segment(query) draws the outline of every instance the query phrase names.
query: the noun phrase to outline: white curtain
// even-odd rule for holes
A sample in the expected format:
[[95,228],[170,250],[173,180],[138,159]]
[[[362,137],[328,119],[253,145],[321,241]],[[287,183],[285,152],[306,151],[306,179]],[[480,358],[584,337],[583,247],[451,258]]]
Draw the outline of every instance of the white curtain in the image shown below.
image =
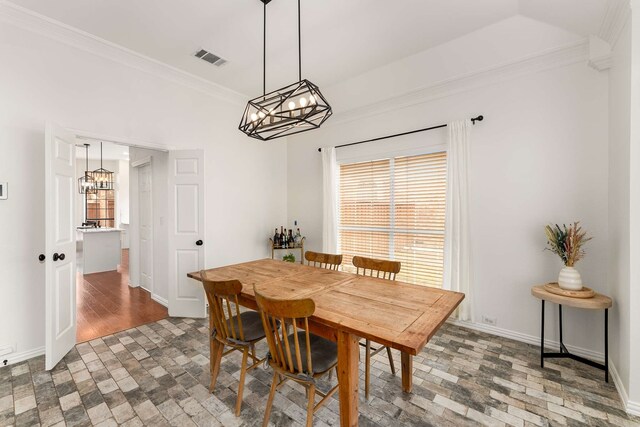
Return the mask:
[[465,298],[459,307],[457,314],[459,320],[473,321],[472,305],[471,272],[471,262],[469,228],[468,189],[468,173],[470,153],[470,132],[471,124],[470,120],[452,122],[448,124],[447,182],[445,232],[444,279],[444,289],[465,293]]
[[336,160],[336,156],[335,147],[326,147],[321,149],[323,166],[323,252],[328,253],[337,253],[338,243],[338,216],[339,212],[338,203],[338,166]]

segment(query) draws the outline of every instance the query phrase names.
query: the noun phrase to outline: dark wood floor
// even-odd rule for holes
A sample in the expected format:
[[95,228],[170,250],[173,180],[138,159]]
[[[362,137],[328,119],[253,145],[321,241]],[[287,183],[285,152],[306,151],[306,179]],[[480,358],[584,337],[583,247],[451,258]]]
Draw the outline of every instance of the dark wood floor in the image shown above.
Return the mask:
[[117,271],[104,272],[84,275],[78,274],[77,287],[77,343],[83,342],[162,319],[168,316],[167,308],[151,299],[150,293],[140,288],[129,287],[128,250],[124,249],[122,256],[122,261]]

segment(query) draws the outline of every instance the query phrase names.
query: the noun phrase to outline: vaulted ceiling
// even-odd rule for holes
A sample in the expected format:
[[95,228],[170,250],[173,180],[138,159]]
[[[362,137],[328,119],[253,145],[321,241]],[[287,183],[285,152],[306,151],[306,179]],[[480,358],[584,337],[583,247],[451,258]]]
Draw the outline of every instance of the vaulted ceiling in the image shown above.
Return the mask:
[[[303,75],[322,86],[327,86],[451,40],[518,14],[524,15],[565,29],[584,37],[597,34],[607,8],[607,0],[399,0],[302,0],[302,57]],[[262,88],[262,3],[258,0],[17,0],[12,0],[15,4],[210,81],[244,94],[258,94]],[[273,0],[267,8],[267,91],[289,83],[297,78],[297,2],[293,0]],[[202,47],[228,60],[224,66],[217,67],[196,58],[192,55]]]

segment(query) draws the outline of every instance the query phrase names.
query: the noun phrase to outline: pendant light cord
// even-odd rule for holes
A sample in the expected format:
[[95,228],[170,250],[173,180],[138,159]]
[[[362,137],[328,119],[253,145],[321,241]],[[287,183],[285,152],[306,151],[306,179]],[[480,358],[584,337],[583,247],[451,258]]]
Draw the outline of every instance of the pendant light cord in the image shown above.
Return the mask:
[[102,170],[103,168],[103,151],[102,140],[100,144],[101,154],[100,160],[101,158],[100,167]]
[[299,60],[299,81],[301,81],[302,80],[301,75],[301,27],[300,20],[301,22],[300,5],[300,0],[298,0],[298,40]]
[[266,11],[267,1],[263,2],[264,7],[263,8],[263,40],[263,95],[266,95]]

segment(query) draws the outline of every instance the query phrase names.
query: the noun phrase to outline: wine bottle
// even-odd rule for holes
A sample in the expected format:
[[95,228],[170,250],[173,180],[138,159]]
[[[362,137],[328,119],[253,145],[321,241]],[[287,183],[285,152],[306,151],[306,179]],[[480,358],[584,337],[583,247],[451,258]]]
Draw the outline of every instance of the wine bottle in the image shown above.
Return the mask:
[[280,238],[281,242],[281,246],[282,248],[286,248],[286,229],[283,229],[282,225],[281,227]]
[[273,243],[274,247],[278,247],[279,245],[279,237],[277,228],[276,226],[273,239]]
[[299,227],[297,229],[296,234],[294,240],[296,246],[300,247],[302,243],[302,238]]
[[293,234],[292,233],[292,229],[289,229],[288,234],[288,246],[291,247],[295,247],[294,242]]

